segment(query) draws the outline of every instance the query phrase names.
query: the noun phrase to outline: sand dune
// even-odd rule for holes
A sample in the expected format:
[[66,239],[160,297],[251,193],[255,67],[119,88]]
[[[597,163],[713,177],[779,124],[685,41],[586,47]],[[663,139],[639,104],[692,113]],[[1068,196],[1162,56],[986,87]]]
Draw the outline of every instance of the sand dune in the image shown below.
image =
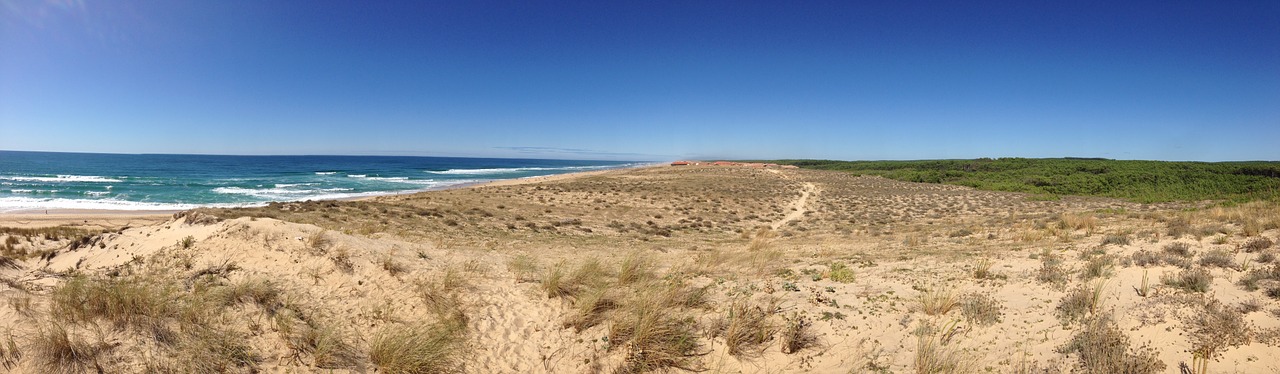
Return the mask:
[[1135,204],[1091,197],[1035,202],[1020,194],[977,191],[961,187],[908,183],[829,172],[691,166],[632,169],[354,201],[286,203],[251,209],[213,209],[185,212],[150,225],[135,218],[100,221],[51,236],[32,225],[3,234],[13,266],[3,268],[0,355],[5,368],[17,372],[103,370],[107,372],[296,371],[531,373],[619,372],[692,369],[713,372],[1000,372],[1007,373],[1128,371],[1170,373],[1197,366],[1196,352],[1207,353],[1209,372],[1280,372],[1280,302],[1267,294],[1280,291],[1280,274],[1274,261],[1280,213],[1273,204],[1258,203],[1228,208]]

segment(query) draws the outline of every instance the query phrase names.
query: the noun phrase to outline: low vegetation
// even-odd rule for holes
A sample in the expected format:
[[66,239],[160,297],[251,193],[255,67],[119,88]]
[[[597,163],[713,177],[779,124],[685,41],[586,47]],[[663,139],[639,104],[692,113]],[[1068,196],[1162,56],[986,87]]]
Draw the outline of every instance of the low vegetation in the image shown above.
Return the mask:
[[1068,195],[1100,196],[1127,199],[1139,202],[1192,201],[1217,199],[1240,200],[1276,199],[1280,186],[1280,162],[1178,162],[1064,158],[1055,159],[1000,158],[996,159],[911,161],[864,161],[786,160],[777,162],[815,169],[845,171],[865,175],[877,175],[902,181],[953,184],[989,190],[1016,192],[1055,196]]

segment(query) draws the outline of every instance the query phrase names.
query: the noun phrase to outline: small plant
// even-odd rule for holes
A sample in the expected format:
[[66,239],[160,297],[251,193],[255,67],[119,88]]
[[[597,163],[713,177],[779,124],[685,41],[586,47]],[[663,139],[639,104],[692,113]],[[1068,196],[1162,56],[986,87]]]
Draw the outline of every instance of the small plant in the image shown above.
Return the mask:
[[848,268],[844,263],[836,262],[831,264],[828,278],[835,282],[844,283],[850,283],[854,281],[856,277],[852,269]]
[[99,366],[99,356],[110,348],[104,344],[86,342],[67,329],[64,325],[57,323],[52,323],[46,326],[42,325],[28,349],[36,367],[42,372],[53,373],[71,373],[88,372]]
[[729,306],[728,315],[716,323],[716,329],[718,334],[724,337],[729,354],[739,357],[754,357],[762,353],[764,343],[770,341],[779,329],[769,321],[770,312],[764,307],[743,302],[735,302]]
[[1086,264],[1080,275],[1081,279],[1090,279],[1102,277],[1109,275],[1116,257],[1112,255],[1099,255],[1091,258]]
[[1266,237],[1255,237],[1250,239],[1245,243],[1241,247],[1244,251],[1250,253],[1260,251],[1272,247],[1274,244],[1272,240]]
[[594,288],[586,291],[574,301],[574,307],[573,314],[565,320],[564,327],[572,327],[578,332],[597,325],[604,320],[604,313],[617,308],[621,305],[610,292],[605,288]]
[[346,247],[340,247],[331,254],[330,259],[338,269],[346,273],[352,273],[354,270],[354,264],[351,259],[351,253]]
[[921,311],[928,315],[939,315],[949,313],[958,303],[958,298],[952,290],[948,289],[941,289],[936,287],[921,292],[917,299],[917,303]]
[[1144,249],[1134,252],[1130,257],[1133,264],[1144,267],[1152,265],[1161,265],[1161,256],[1153,252]]
[[1207,292],[1211,284],[1213,278],[1209,271],[1202,267],[1198,267],[1193,269],[1185,269],[1177,274],[1171,276],[1167,275],[1162,279],[1162,283],[1177,288],[1189,291],[1202,293]]
[[1002,307],[999,301],[987,294],[975,293],[972,293],[962,296],[960,301],[961,313],[966,319],[975,324],[982,325],[992,325],[1000,321]]
[[179,246],[183,249],[190,249],[194,245],[196,240],[193,236],[186,236],[178,242]]
[[1235,268],[1236,266],[1232,253],[1224,250],[1212,250],[1201,255],[1199,263],[1201,266],[1208,267]]
[[1037,280],[1041,282],[1061,286],[1066,284],[1068,280],[1068,275],[1066,270],[1062,268],[1062,260],[1060,256],[1047,251],[1039,256],[1042,262],[1042,266],[1037,273]]
[[947,332],[950,329],[942,329],[942,331],[934,331],[930,328],[924,328],[918,335],[917,345],[913,365],[916,374],[943,374],[972,372],[974,364],[971,358],[967,357],[961,350],[952,345],[946,344],[950,337]]
[[1056,310],[1059,318],[1066,323],[1076,322],[1083,319],[1088,315],[1096,315],[1101,308],[1102,302],[1102,295],[1105,288],[1106,282],[1100,280],[1091,287],[1087,287],[1082,285],[1069,292],[1060,302]]
[[1148,271],[1144,269],[1143,276],[1140,287],[1135,287],[1135,290],[1139,296],[1146,297],[1150,296],[1150,288],[1148,278]]
[[1219,359],[1224,348],[1242,345],[1249,341],[1248,327],[1241,314],[1224,306],[1217,299],[1212,299],[1204,304],[1204,311],[1191,316],[1187,324],[1189,328],[1192,340],[1193,366],[1196,373],[1208,373],[1208,361]]
[[1129,235],[1123,234],[1109,234],[1103,237],[1101,244],[1102,246],[1111,245],[1118,245],[1122,246],[1130,244],[1130,239]]
[[527,255],[522,254],[514,257],[507,262],[507,268],[513,275],[513,277],[518,283],[523,282],[531,282],[536,280],[532,278],[536,273],[538,267],[532,258]]
[[327,230],[321,230],[314,233],[308,237],[307,242],[308,247],[312,249],[315,253],[324,254],[331,244],[331,240],[327,234]]
[[1163,252],[1167,254],[1174,255],[1182,257],[1189,257],[1193,254],[1190,249],[1190,244],[1183,242],[1174,242],[1168,244],[1163,247]]
[[1154,349],[1145,346],[1135,351],[1129,349],[1129,338],[1115,324],[1109,315],[1100,315],[1086,320],[1082,327],[1065,346],[1058,348],[1061,353],[1076,353],[1079,359],[1078,368],[1085,373],[1132,373],[1139,374],[1158,373],[1164,370],[1165,364],[1159,360]]
[[992,262],[988,259],[983,258],[979,260],[976,264],[973,273],[974,278],[979,279],[990,279],[995,277],[991,270]]
[[617,279],[619,284],[628,284],[637,282],[650,276],[650,269],[652,265],[649,259],[643,256],[640,251],[634,251],[629,254],[624,259],[620,265]]
[[1248,291],[1254,291],[1258,290],[1260,282],[1265,280],[1274,282],[1280,280],[1280,264],[1272,264],[1271,266],[1252,269],[1245,273],[1237,283]]
[[785,354],[792,354],[811,346],[817,345],[818,341],[817,337],[810,329],[812,324],[807,317],[798,315],[787,319],[784,327],[781,333],[781,351]]
[[409,270],[407,266],[400,262],[395,260],[391,255],[384,255],[379,262],[383,269],[393,276],[398,276],[408,271]]

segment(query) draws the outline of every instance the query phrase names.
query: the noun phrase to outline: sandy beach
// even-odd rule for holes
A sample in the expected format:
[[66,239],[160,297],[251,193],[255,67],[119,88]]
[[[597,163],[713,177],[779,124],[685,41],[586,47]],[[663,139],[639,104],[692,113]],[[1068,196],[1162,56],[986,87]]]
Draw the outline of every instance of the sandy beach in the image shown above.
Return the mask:
[[[1272,278],[1280,213],[1266,202],[1207,209],[1074,197],[1045,202],[1023,195],[820,171],[698,166],[654,166],[501,181],[459,188],[348,201],[290,202],[257,208],[203,209],[175,214],[80,212],[0,214],[6,246],[0,331],[11,331],[0,347],[4,367],[17,372],[102,368],[107,372],[192,371],[390,371],[414,348],[434,352],[436,371],[477,373],[685,371],[768,373],[954,372],[1051,373],[1079,372],[1100,355],[1113,365],[1169,374],[1203,363],[1213,372],[1274,372],[1280,369],[1280,302],[1266,294],[1280,287],[1280,274]],[[68,360],[55,355],[58,341],[90,353]],[[118,300],[149,307],[109,309],[94,300]]]

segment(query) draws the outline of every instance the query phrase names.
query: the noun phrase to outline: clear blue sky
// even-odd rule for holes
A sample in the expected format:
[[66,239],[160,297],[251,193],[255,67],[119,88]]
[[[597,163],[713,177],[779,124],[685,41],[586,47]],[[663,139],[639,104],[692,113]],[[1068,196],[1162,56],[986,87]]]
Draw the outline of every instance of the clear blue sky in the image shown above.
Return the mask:
[[1280,1],[1018,1],[998,2],[832,1],[634,1],[446,1],[364,2],[0,0],[0,149],[137,153],[436,155],[600,159],[761,158],[898,159],[1067,156],[1176,160],[1280,160]]

